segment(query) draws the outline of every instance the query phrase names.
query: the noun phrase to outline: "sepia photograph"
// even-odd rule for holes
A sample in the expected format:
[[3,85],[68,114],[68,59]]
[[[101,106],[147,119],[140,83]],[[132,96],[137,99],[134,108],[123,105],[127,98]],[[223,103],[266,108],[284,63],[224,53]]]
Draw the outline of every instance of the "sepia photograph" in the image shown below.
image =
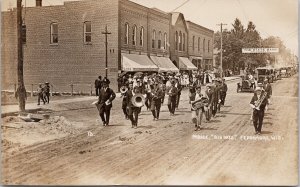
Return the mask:
[[298,154],[299,139],[298,124],[298,0],[108,0],[2,0],[1,6],[1,185],[139,185],[286,186],[297,186],[299,181]]

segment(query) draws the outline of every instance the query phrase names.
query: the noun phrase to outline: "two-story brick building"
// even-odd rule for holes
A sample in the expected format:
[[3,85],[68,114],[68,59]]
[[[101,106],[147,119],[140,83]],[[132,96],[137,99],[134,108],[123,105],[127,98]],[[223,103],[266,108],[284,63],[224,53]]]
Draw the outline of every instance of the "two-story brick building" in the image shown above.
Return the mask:
[[[108,67],[108,77],[111,82],[111,87],[116,90],[118,74],[124,71],[132,72],[141,71],[167,71],[190,70],[197,68],[189,61],[190,56],[201,58],[200,64],[211,58],[209,49],[204,53],[191,53],[191,36],[190,32],[202,38],[207,37],[206,42],[210,41],[209,47],[213,42],[213,32],[198,25],[185,21],[183,14],[179,13],[167,13],[157,9],[145,7],[127,0],[87,0],[83,1],[65,2],[64,5],[28,7],[23,13],[25,23],[27,28],[26,41],[24,45],[24,78],[26,87],[48,81],[53,85],[53,90],[61,92],[70,91],[70,85],[74,84],[74,91],[88,92],[93,88],[92,82],[100,75],[105,76],[105,37],[102,33],[106,27],[111,34],[108,35]],[[2,12],[2,90],[13,89],[13,85],[17,83],[17,58],[16,11],[14,10]]]

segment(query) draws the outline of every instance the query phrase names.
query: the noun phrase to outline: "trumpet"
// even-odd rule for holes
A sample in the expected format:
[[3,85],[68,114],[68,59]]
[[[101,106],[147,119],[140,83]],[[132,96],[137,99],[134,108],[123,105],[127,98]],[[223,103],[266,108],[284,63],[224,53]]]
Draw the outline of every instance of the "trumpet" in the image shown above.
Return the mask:
[[145,96],[144,98],[143,94],[137,94],[133,96],[131,100],[132,104],[136,107],[141,107],[145,105]]

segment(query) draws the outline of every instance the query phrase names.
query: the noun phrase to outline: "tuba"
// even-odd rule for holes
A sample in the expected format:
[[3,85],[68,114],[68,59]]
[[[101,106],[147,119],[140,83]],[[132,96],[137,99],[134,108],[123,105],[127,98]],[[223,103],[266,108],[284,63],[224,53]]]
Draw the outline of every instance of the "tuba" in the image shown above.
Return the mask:
[[123,86],[120,88],[120,92],[123,94],[129,89],[125,86]]
[[255,102],[255,108],[256,110],[260,110],[260,107],[263,101],[267,96],[268,93],[266,92],[264,92],[262,96]]
[[144,106],[145,102],[145,97],[141,94],[137,94],[133,96],[131,100],[132,104],[136,107],[140,107]]

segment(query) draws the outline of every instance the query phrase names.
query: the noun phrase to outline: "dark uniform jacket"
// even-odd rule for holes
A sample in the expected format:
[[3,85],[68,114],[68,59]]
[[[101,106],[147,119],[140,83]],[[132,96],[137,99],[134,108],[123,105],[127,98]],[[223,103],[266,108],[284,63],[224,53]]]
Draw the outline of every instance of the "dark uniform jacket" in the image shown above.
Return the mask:
[[[259,110],[260,108],[260,111],[264,110],[266,106],[268,101],[267,102],[267,98],[266,96],[262,102],[262,105],[261,103]],[[255,104],[258,99],[258,97],[256,93],[252,98],[250,104],[256,105]],[[260,96],[260,98],[264,95],[264,91],[263,91]]]
[[132,92],[134,91],[131,90],[127,90],[126,95],[126,101],[127,107],[135,107],[132,102],[132,97],[134,96]]
[[[110,88],[106,88],[106,92],[104,88],[101,88],[99,95],[98,102],[100,108],[104,106],[107,106],[109,108],[113,107],[112,106],[112,103],[111,102],[115,99],[116,95],[112,89]],[[111,104],[107,105],[105,103],[108,99],[110,102],[110,103]]]
[[226,93],[228,89],[226,82],[225,84],[224,82],[220,89],[220,92],[225,92]]
[[268,84],[264,85],[264,90],[268,93],[267,97],[269,98],[272,94],[272,88],[270,83],[266,83]]
[[205,94],[209,101],[209,104],[211,104],[214,99],[215,96],[214,91],[213,89],[209,89],[211,90],[207,90],[206,89]]

